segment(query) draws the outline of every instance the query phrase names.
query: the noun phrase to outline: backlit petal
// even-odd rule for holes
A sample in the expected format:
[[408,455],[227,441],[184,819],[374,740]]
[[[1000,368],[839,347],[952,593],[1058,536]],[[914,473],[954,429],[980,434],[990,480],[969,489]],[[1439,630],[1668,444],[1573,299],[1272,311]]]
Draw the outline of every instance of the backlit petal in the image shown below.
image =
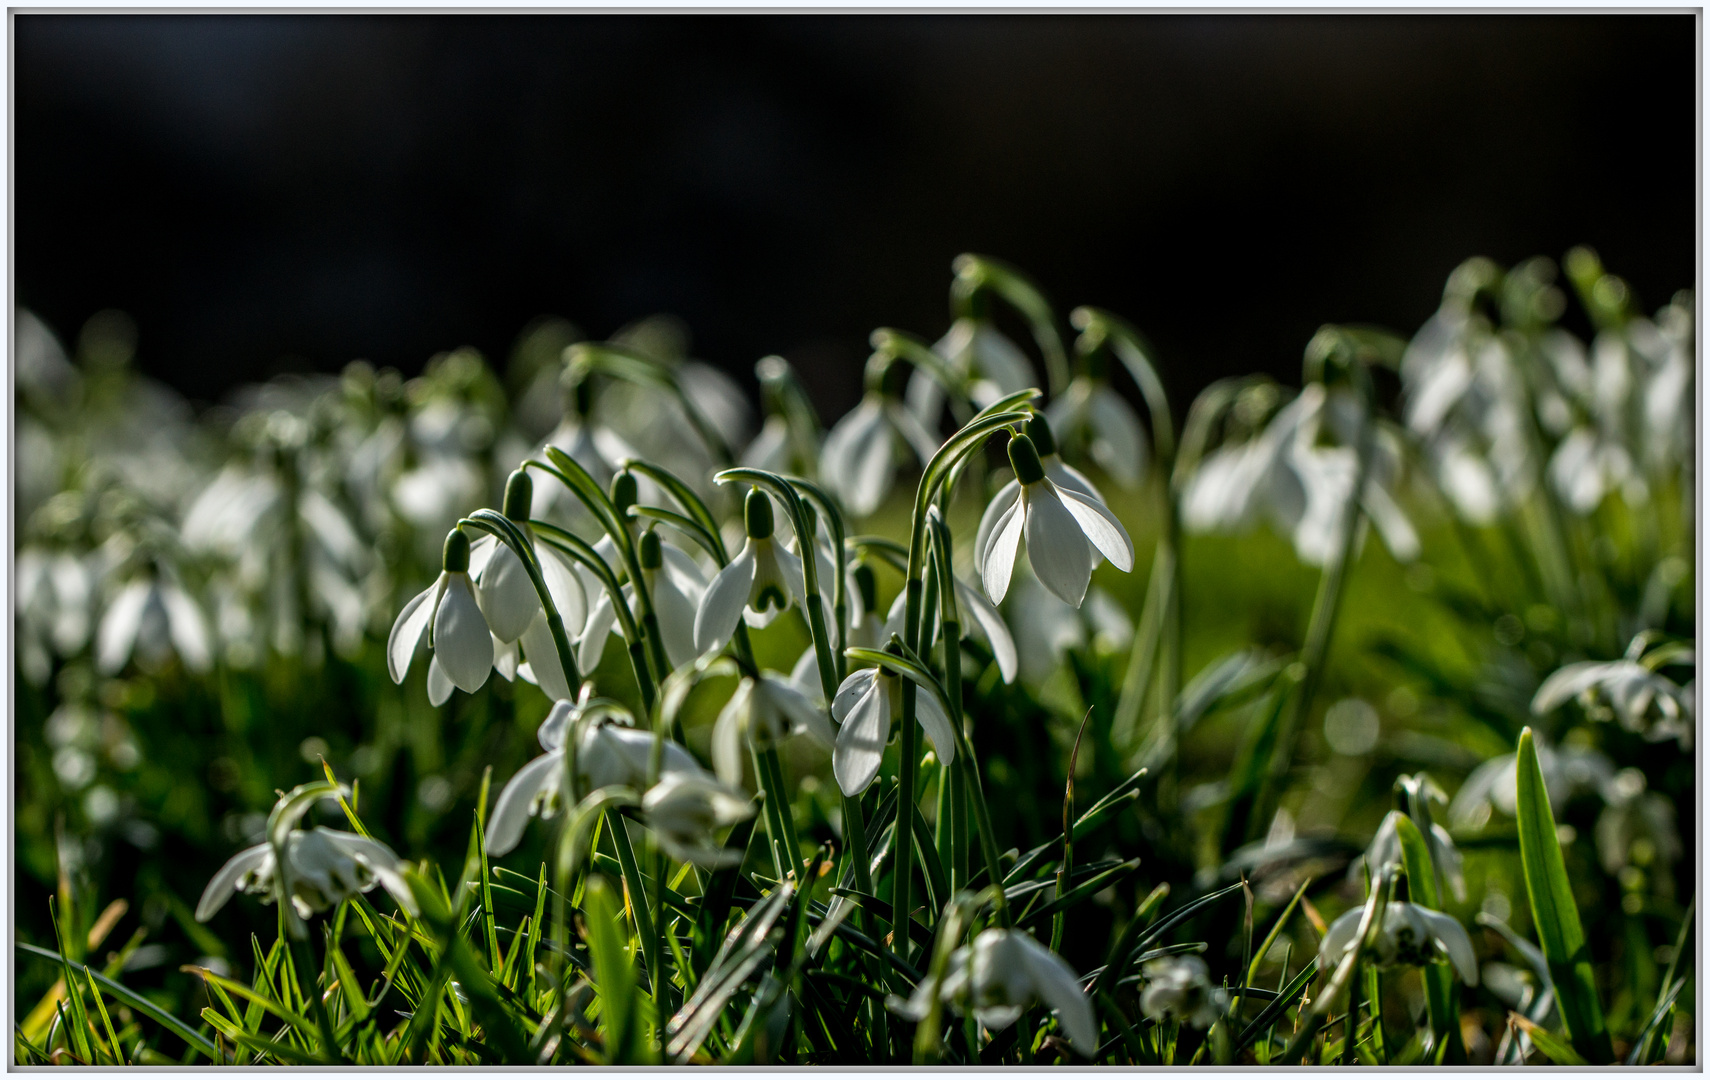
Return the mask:
[[866,790],[878,773],[888,737],[889,721],[889,706],[885,695],[869,682],[865,691],[851,708],[838,732],[833,757],[833,769],[840,788],[846,795],[857,796]]
[[1134,561],[1134,549],[1126,530],[1110,511],[1101,503],[1075,492],[1058,489],[1060,501],[1078,523],[1089,541],[1121,571],[1131,572]]
[[1026,519],[1025,509],[1022,499],[1018,498],[1008,509],[996,524],[981,568],[983,585],[988,596],[994,604],[1001,603],[1007,592],[1024,530]]
[[747,604],[755,573],[753,546],[749,543],[736,558],[718,574],[703,596],[694,622],[694,641],[697,652],[703,654],[728,643]]
[[[1023,493],[1026,541],[1029,560],[1039,581],[1066,603],[1078,608],[1083,601],[1090,579],[1092,564],[1092,552],[1082,527],[1048,482],[1028,486]],[[998,544],[994,544],[993,554],[997,554]]]
[[411,599],[401,611],[394,623],[388,639],[387,656],[389,671],[395,683],[403,682],[415,653],[431,621],[433,610],[432,599],[439,586],[437,582]]
[[433,640],[435,655],[445,673],[464,692],[473,693],[486,682],[493,663],[492,638],[466,575],[452,573],[435,615]]

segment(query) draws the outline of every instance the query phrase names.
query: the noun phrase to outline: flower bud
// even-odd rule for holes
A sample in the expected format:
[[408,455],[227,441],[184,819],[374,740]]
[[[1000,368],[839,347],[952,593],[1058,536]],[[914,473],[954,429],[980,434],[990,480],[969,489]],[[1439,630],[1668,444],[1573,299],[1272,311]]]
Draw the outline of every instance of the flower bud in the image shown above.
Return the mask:
[[854,567],[852,573],[864,610],[870,612],[878,612],[876,576],[871,566],[862,561]]
[[766,539],[772,536],[774,528],[773,511],[769,497],[758,489],[751,489],[746,498],[745,505],[745,523],[747,536],[757,540]]
[[662,566],[662,559],[661,542],[655,530],[650,529],[642,534],[639,543],[639,562],[643,570],[659,570]]
[[467,573],[470,559],[470,541],[460,526],[449,532],[444,543],[442,564],[444,571],[454,573]]
[[1026,435],[1018,435],[1012,437],[1008,444],[1008,453],[1017,480],[1024,486],[1036,483],[1044,479],[1045,474],[1039,453],[1033,441]]
[[503,514],[513,522],[524,523],[529,519],[533,500],[533,486],[532,479],[524,469],[518,469],[512,473],[507,481],[503,504]]
[[1058,452],[1058,447],[1049,423],[1044,415],[1036,413],[1026,424],[1026,434],[1031,439],[1041,458]]
[[609,496],[621,516],[638,501],[637,483],[633,474],[625,470],[615,474],[611,482]]

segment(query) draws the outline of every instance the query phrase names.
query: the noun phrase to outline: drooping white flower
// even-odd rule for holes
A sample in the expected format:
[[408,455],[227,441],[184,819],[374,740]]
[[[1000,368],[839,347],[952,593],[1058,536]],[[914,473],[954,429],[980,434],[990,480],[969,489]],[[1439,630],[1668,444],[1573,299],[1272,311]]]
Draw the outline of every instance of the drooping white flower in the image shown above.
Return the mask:
[[[985,643],[991,651],[1005,684],[1013,682],[1022,666],[1015,639],[1003,617],[978,587],[955,578],[955,594],[962,613],[961,626],[963,633]],[[906,591],[900,591],[893,602],[882,630],[868,647],[877,647],[892,635],[904,636],[903,622],[906,614]],[[937,610],[928,614],[928,639],[938,633]]]
[[1139,1004],[1144,1015],[1157,1022],[1172,1020],[1185,1023],[1202,1030],[1208,1028],[1227,1011],[1229,1000],[1227,990],[1211,984],[1208,966],[1200,956],[1182,955],[1161,958],[1147,962],[1142,969],[1144,984]]
[[[1515,816],[1517,801],[1517,759],[1515,753],[1505,753],[1489,759],[1472,771],[1451,800],[1448,813],[1450,825],[1458,829],[1480,829],[1487,823],[1494,811],[1509,817]],[[1613,764],[1598,750],[1571,744],[1553,748],[1534,732],[1534,745],[1550,803],[1559,812],[1568,800],[1582,793],[1600,792],[1614,774]]]
[[[1462,980],[1469,986],[1477,985],[1479,976],[1477,960],[1469,937],[1459,922],[1447,914],[1408,902],[1392,901],[1381,911],[1382,925],[1364,959],[1380,967],[1422,966],[1440,958],[1448,959]],[[1344,913],[1328,927],[1318,952],[1321,970],[1332,970],[1355,944],[1363,907],[1355,907]]]
[[[544,629],[544,609],[524,561],[511,546],[490,533],[474,541],[470,550],[469,573],[480,609],[494,638],[503,645],[520,639],[539,616]],[[586,620],[586,602],[582,585],[572,565],[552,548],[534,543],[534,535],[527,518],[533,499],[533,482],[527,472],[517,469],[508,480],[504,502],[505,513],[534,548],[548,592],[566,627],[580,627]]]
[[[900,719],[902,712],[900,677],[882,668],[867,668],[851,673],[839,687],[830,711],[838,724],[832,769],[843,793],[857,797],[869,787],[877,775],[894,720]],[[933,693],[918,687],[915,697],[915,714],[940,760],[947,765],[954,760],[957,741],[949,720]]]
[[[656,735],[602,717],[579,724],[587,705],[586,692],[580,702],[557,701],[536,734],[545,753],[524,765],[501,790],[488,821],[486,841],[489,852],[500,856],[516,848],[530,817],[552,818],[562,806],[565,771],[565,745],[572,731],[580,730],[577,758],[578,783],[586,792],[609,786],[624,786],[639,790],[645,788]],[[711,778],[685,747],[667,738],[663,744],[659,777]]]
[[1019,496],[993,525],[983,546],[976,543],[975,559],[988,595],[995,604],[1005,597],[1022,540],[1026,538],[1028,558],[1041,583],[1066,602],[1078,607],[1084,599],[1091,577],[1095,548],[1125,573],[1133,568],[1134,551],[1126,530],[1098,500],[1057,485],[1048,478],[1033,441],[1024,434],[1010,439],[1009,452],[1019,487]]
[[[1005,395],[1018,392],[1035,384],[1032,364],[1020,348],[986,319],[965,316],[957,319],[933,348],[956,376],[969,380],[969,397],[975,406],[982,408]],[[916,367],[909,380],[905,398],[909,410],[927,431],[936,430],[944,405],[944,389],[930,372]]]
[[713,840],[716,831],[753,815],[753,802],[709,776],[674,773],[665,776],[643,796],[642,806],[647,822],[668,852],[676,859],[709,868],[719,868],[741,863],[744,853],[721,848]]
[[1624,727],[1654,741],[1676,738],[1684,749],[1691,746],[1694,724],[1694,701],[1690,684],[1683,687],[1632,657],[1614,661],[1573,663],[1562,667],[1545,679],[1533,698],[1532,713],[1541,716],[1554,712],[1568,701],[1577,699],[1584,711],[1594,719],[1614,718]]
[[86,562],[67,552],[49,554],[39,549],[26,547],[18,552],[15,564],[16,607],[21,669],[38,685],[50,676],[51,654],[69,658],[88,642],[93,620],[94,576]]
[[96,633],[96,668],[105,675],[117,674],[134,655],[145,666],[157,665],[174,652],[185,666],[196,673],[209,670],[212,660],[206,621],[198,605],[175,579],[163,571],[131,581],[119,589],[102,617]]
[[471,694],[485,684],[494,664],[493,638],[475,595],[468,571],[470,563],[470,541],[460,528],[451,530],[445,542],[442,573],[434,584],[412,599],[400,612],[388,638],[387,655],[390,674],[396,683],[402,684],[417,651],[426,640],[434,651],[428,674],[429,699],[438,706],[448,699],[453,686]]
[[[1054,1011],[1074,1048],[1089,1057],[1098,1047],[1098,1031],[1091,1004],[1075,972],[1063,959],[1023,931],[991,927],[979,934],[970,945],[960,947],[951,955],[939,991],[940,999],[960,1012],[971,1008],[979,1021],[994,1031],[1012,1025],[1036,1000]],[[923,979],[906,1003],[892,1004],[896,1012],[919,1021],[928,1015],[933,980]]]
[[940,442],[885,385],[895,380],[890,373],[901,370],[901,365],[893,364],[880,376],[880,385],[871,387],[856,408],[837,422],[827,436],[821,455],[820,476],[837,492],[852,516],[867,517],[879,507],[892,487],[896,468],[901,464],[899,442],[908,445],[924,466],[938,450]]
[[[656,531],[648,530],[638,542],[638,557],[644,582],[651,598],[667,660],[675,668],[691,661],[697,656],[694,633],[695,621],[707,584],[701,570],[685,552],[661,541]],[[578,664],[590,672],[598,665],[608,638],[619,628],[609,592],[603,590],[588,617],[578,648]],[[624,584],[623,593],[635,619],[641,620],[642,614],[631,584]]]
[[715,773],[722,782],[734,788],[741,788],[746,745],[762,749],[795,735],[806,735],[828,750],[834,748],[835,739],[831,727],[821,710],[792,683],[769,672],[763,672],[757,677],[744,677],[717,719],[712,733],[711,752]]
[[703,653],[727,644],[746,611],[750,625],[763,626],[805,595],[800,558],[776,542],[773,529],[773,509],[768,495],[751,489],[745,504],[746,543],[739,554],[716,576],[701,598],[693,626],[696,653]]
[[[1363,856],[1350,864],[1348,876],[1350,881],[1358,881],[1368,866],[1373,872],[1388,865],[1402,863],[1402,854],[1397,822],[1402,815],[1397,811],[1393,811],[1384,818]],[[1432,822],[1430,839],[1434,863],[1458,901],[1464,902],[1467,894],[1462,855],[1455,844],[1451,834],[1441,823]]]
[[1085,375],[1076,378],[1046,409],[1045,416],[1053,430],[1063,442],[1075,445],[1082,440],[1095,462],[1121,486],[1131,490],[1139,487],[1144,478],[1148,462],[1148,443],[1141,422],[1132,407],[1110,385],[1108,379]]
[[[642,456],[628,442],[607,426],[594,422],[591,416],[592,402],[592,384],[585,379],[569,392],[566,410],[561,422],[544,440],[541,447],[552,446],[562,451],[583,468],[602,489],[608,487],[624,461]],[[585,508],[562,484],[556,482],[536,486],[530,516],[543,519],[566,515],[574,519],[587,514]]]
[[1655,870],[1665,878],[1685,851],[1678,831],[1674,804],[1666,795],[1646,790],[1647,782],[1642,769],[1630,767],[1621,770],[1602,788],[1606,804],[1595,826],[1595,838],[1599,859],[1608,873],[1614,875],[1629,866]]
[[[283,846],[288,863],[292,905],[304,920],[380,884],[402,908],[413,915],[418,913],[416,902],[402,874],[403,863],[389,847],[375,840],[353,833],[318,827],[309,830],[291,829]],[[205,923],[238,891],[262,896],[264,904],[273,902],[279,890],[276,853],[272,844],[265,842],[238,853],[210,880],[197,906],[195,918]]]

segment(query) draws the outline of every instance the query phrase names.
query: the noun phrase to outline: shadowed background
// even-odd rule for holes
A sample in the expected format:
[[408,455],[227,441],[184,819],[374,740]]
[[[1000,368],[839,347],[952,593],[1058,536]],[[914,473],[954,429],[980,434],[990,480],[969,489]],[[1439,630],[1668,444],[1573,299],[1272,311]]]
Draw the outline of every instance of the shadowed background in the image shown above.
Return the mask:
[[68,338],[97,309],[128,310],[140,327],[139,366],[202,402],[281,370],[333,370],[358,357],[416,372],[433,352],[469,343],[501,363],[521,327],[539,314],[563,314],[596,338],[657,310],[688,320],[696,353],[748,379],[754,359],[778,351],[796,363],[828,422],[854,403],[869,330],[890,324],[935,337],[946,325],[950,259],[964,249],[996,255],[1026,268],[1061,308],[1092,302],[1128,315],[1155,340],[1175,402],[1219,375],[1263,369],[1295,382],[1302,347],[1320,321],[1375,321],[1408,334],[1433,310],[1448,270],[1475,252],[1508,262],[1589,242],[1652,309],[1694,279],[1695,23],[1683,16],[578,17],[16,16],[16,297]]

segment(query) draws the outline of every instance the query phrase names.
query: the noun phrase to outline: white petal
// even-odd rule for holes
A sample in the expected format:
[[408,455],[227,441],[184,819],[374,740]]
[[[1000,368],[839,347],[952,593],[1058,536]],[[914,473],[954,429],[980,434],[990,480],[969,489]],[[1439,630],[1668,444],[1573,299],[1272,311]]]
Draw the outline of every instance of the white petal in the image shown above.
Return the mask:
[[1090,1002],[1080,985],[1080,979],[1062,958],[1028,936],[1015,931],[1024,947],[1020,955],[1024,957],[1036,994],[1056,1012],[1075,1049],[1090,1057],[1098,1047],[1097,1028]]
[[983,568],[988,548],[998,523],[1011,506],[1020,498],[1020,483],[1013,478],[1001,488],[985,509],[977,529],[974,550],[976,568]]
[[537,794],[558,788],[564,767],[564,757],[557,753],[548,753],[529,762],[513,776],[501,792],[487,821],[486,845],[490,855],[501,856],[514,849],[520,841]]
[[389,671],[395,683],[402,683],[407,673],[414,655],[429,626],[433,613],[433,606],[430,601],[439,587],[437,581],[407,603],[396,619],[390,633],[387,646],[387,656]]
[[852,707],[838,732],[833,757],[833,769],[840,788],[846,796],[857,796],[866,790],[878,773],[889,734],[889,703],[878,687],[869,683],[867,690]]
[[204,672],[212,665],[206,623],[199,608],[183,589],[168,583],[161,588],[161,599],[169,615],[170,633],[173,645],[184,665],[193,671]]
[[1132,543],[1124,527],[1104,505],[1079,493],[1057,489],[1062,504],[1080,525],[1084,533],[1094,546],[1120,570],[1129,572],[1133,569],[1134,553]]
[[1006,595],[1024,530],[1026,517],[1023,500],[1018,497],[994,526],[981,570],[983,585],[988,596],[994,604],[1001,603]]
[[471,543],[469,560],[467,571],[473,579],[478,579],[501,544],[497,537],[489,533],[481,536]]
[[152,583],[138,580],[124,587],[111,604],[102,619],[97,634],[97,666],[103,674],[113,674],[122,669],[130,656],[141,624],[142,614],[151,594]]
[[494,670],[507,681],[514,681],[521,658],[520,653],[519,642],[501,642],[494,636]]
[[715,722],[711,743],[711,751],[715,773],[722,782],[734,788],[741,788],[743,776],[743,724],[752,704],[754,685],[751,679],[743,679]]
[[943,764],[948,765],[953,762],[956,752],[957,742],[952,725],[938,701],[936,692],[917,685],[915,699],[916,717],[931,743],[937,756]]
[[[1029,559],[1036,576],[1051,592],[1067,603],[1078,608],[1084,600],[1092,569],[1092,553],[1082,526],[1053,488],[1046,482],[1024,488],[1022,503],[1025,509],[1025,532]],[[994,556],[1000,545],[994,543]]]
[[473,693],[486,682],[493,664],[492,638],[466,575],[454,573],[449,576],[446,589],[435,614],[433,642],[436,659],[452,682],[467,693]]
[[805,601],[806,593],[802,561],[799,556],[775,543],[772,550],[776,563],[792,601],[799,603]]
[[847,676],[837,691],[831,709],[831,715],[841,725],[851,709],[859,699],[867,693],[878,673],[877,668],[866,668],[853,672]]
[[519,640],[523,656],[527,659],[528,677],[551,699],[556,701],[570,699],[573,695],[559,658],[555,642],[542,610]]
[[972,620],[972,625],[980,630],[990,647],[1004,683],[1012,683],[1018,672],[1018,656],[1013,638],[1001,615],[980,591],[958,580],[956,584],[958,598]]
[[1438,945],[1447,955],[1459,975],[1468,986],[1476,986],[1479,979],[1478,965],[1472,945],[1466,932],[1459,922],[1447,914],[1415,905],[1416,912],[1430,930]]
[[1405,514],[1384,489],[1375,482],[1368,482],[1363,502],[1367,514],[1376,526],[1386,545],[1398,561],[1409,562],[1419,557],[1421,547],[1419,537]]
[[548,593],[568,633],[585,623],[587,611],[586,591],[576,567],[551,548],[541,545],[536,548],[543,578],[547,586]]
[[514,642],[524,631],[540,606],[538,595],[522,561],[509,546],[505,545],[494,553],[477,582],[476,597],[493,635],[503,642]]
[[698,654],[695,647],[694,624],[697,611],[697,603],[682,591],[671,573],[662,572],[655,575],[651,595],[667,660],[674,668],[693,661]]
[[1061,489],[1076,491],[1104,505],[1106,501],[1089,479],[1077,469],[1063,462],[1059,456],[1052,455],[1041,463],[1045,466],[1046,476]]
[[1344,913],[1330,924],[1320,945],[1319,955],[1321,969],[1331,971],[1341,961],[1348,950],[1354,945],[1363,908],[1355,907]]
[[592,609],[577,641],[576,662],[584,673],[592,671],[598,666],[609,638],[616,628],[616,616],[609,594],[602,590],[597,601]]
[[439,661],[438,656],[433,656],[430,660],[426,682],[426,686],[430,704],[436,707],[442,706],[450,697],[455,686]]
[[887,406],[887,415],[892,424],[913,449],[923,466],[935,456],[941,444],[921,423],[917,417],[906,409],[899,406]]
[[695,649],[700,653],[723,647],[731,638],[747,604],[754,578],[756,562],[752,544],[748,544],[736,558],[718,574],[703,596],[694,623]]
[[834,744],[834,733],[824,715],[807,696],[790,683],[764,672],[761,677],[769,703],[788,718],[795,733],[805,734],[829,749]]
[[215,874],[206,887],[196,908],[195,917],[198,922],[206,922],[229,900],[242,877],[258,868],[273,856],[270,844],[263,843],[242,851],[234,856]]
[[822,452],[821,473],[838,491],[854,516],[865,516],[878,506],[889,486],[891,465],[890,432],[885,428],[883,407],[873,400],[865,398],[854,410],[840,419],[828,435]]
[[1101,386],[1092,394],[1089,404],[1089,421],[1096,436],[1090,448],[1095,460],[1121,485],[1130,489],[1137,488],[1144,477],[1147,460],[1145,436],[1139,420],[1131,406],[1108,386]]

